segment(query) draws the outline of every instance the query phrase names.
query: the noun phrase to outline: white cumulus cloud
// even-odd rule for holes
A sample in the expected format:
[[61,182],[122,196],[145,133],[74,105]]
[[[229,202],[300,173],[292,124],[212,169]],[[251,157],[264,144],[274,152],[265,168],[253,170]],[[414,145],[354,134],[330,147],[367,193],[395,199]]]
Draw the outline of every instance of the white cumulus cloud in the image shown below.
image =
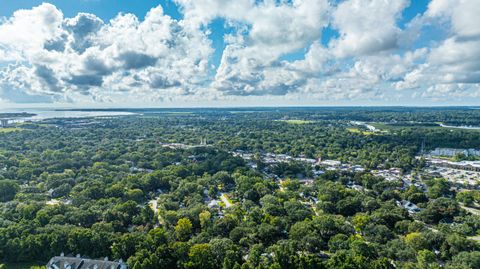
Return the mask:
[[[400,98],[425,98],[432,100],[467,97],[480,98],[480,5],[478,0],[432,0],[424,14],[419,14],[409,22],[401,22],[404,11],[414,0],[173,0],[178,6],[183,19],[175,19],[164,13],[162,6],[153,7],[143,18],[127,13],[119,14],[109,21],[103,20],[94,14],[80,13],[68,19],[56,6],[46,3],[30,9],[19,10],[7,18],[0,18],[0,100],[12,102],[107,102],[120,103],[197,102],[201,100],[249,101],[259,96],[265,96],[265,100],[283,99],[297,102],[317,100],[394,100]],[[220,29],[212,29],[211,23],[220,18],[228,30],[223,35],[224,48],[218,66],[213,66],[213,56],[219,54],[209,34]],[[326,28],[337,34],[324,36]]]

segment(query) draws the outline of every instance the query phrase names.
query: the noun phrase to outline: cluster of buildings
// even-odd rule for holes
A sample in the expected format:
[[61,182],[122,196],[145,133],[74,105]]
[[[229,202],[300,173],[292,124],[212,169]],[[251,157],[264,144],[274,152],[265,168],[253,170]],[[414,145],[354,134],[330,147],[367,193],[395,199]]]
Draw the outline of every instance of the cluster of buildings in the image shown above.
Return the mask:
[[[256,168],[256,161],[261,161],[267,165],[271,165],[295,161],[306,163],[311,165],[314,178],[322,174],[326,171],[336,171],[359,172],[366,170],[360,165],[346,163],[336,160],[311,159],[302,157],[296,158],[285,154],[263,153],[258,155],[241,151],[236,151],[231,154],[242,158],[247,161],[252,168]],[[480,178],[480,161],[468,161],[454,162],[449,160],[437,158],[427,157],[427,167],[424,171],[429,174],[434,174],[454,182],[473,185],[477,185]],[[372,170],[372,175],[381,177],[388,181],[398,181],[402,183],[401,190],[410,186],[414,186],[426,192],[427,188],[421,180],[421,174],[412,173],[404,174],[401,168],[388,168],[390,169]],[[471,149],[466,150],[448,149],[439,149],[432,152],[455,156],[460,153],[470,156],[475,156],[480,151]],[[403,201],[397,201],[398,206],[403,208],[411,214],[415,214],[421,211],[419,207],[410,201]],[[360,191],[364,191],[364,187],[353,182],[349,182],[345,187]],[[317,202],[310,199],[315,197],[302,197],[312,208]],[[308,185],[313,183],[314,179],[310,178],[298,180],[303,184]],[[275,175],[266,175],[277,179],[281,188],[282,179]]]
[[[338,170],[345,171],[360,172],[366,170],[360,165],[355,165],[346,163],[336,160],[323,160],[320,158],[316,159],[312,158],[306,158],[305,156],[295,157],[285,154],[266,153],[262,153],[255,157],[255,154],[238,150],[234,152],[231,152],[233,156],[240,157],[244,159],[251,168],[256,169],[257,167],[255,158],[259,158],[259,161],[263,162],[264,164],[271,165],[279,163],[299,162],[307,164],[313,167],[323,167],[327,170]],[[317,176],[324,173],[322,170],[313,169],[313,173]]]
[[351,121],[350,123],[353,125],[361,126],[365,126],[369,131],[373,132],[378,131],[377,128],[364,122],[358,121]]
[[192,146],[181,143],[165,143],[159,142],[160,146],[165,147],[163,148],[176,149],[185,149],[192,148],[190,147]]
[[474,186],[478,185],[480,178],[480,161],[467,161],[455,162],[443,159],[427,158],[427,167],[425,171],[432,176],[437,177],[443,177],[451,182],[468,186]]
[[[259,157],[263,163],[267,164],[286,163],[294,161],[308,163],[313,165],[317,163],[318,161],[317,159],[302,157],[293,157],[289,155],[285,154],[266,153],[262,153]],[[230,153],[236,157],[240,157],[249,162],[254,161],[255,159],[255,154],[242,151],[243,150],[238,150]]]
[[376,176],[385,178],[388,181],[402,180],[403,179],[403,175],[401,169],[399,168],[389,168],[391,169],[379,170],[374,170],[373,169],[372,174]]
[[405,189],[413,185],[414,186],[421,190],[426,191],[427,189],[426,185],[420,180],[422,178],[417,175],[415,175],[411,173],[404,174],[400,168],[389,168],[391,169],[377,170],[373,170],[371,171],[372,175],[379,177],[381,177],[388,181],[398,181],[402,183],[403,184],[402,189]]
[[165,148],[176,149],[189,149],[197,147],[204,147],[209,146],[207,143],[207,139],[205,138],[200,138],[200,144],[194,145],[189,145],[182,143],[177,143],[161,142],[157,142],[159,145]]
[[480,149],[475,149],[471,148],[469,149],[447,148],[435,148],[435,149],[423,155],[425,158],[427,166],[425,172],[435,177],[442,177],[454,183],[469,186],[477,186],[480,179],[480,161],[453,161],[450,157],[456,157],[460,155],[467,157],[480,157]]
[[350,172],[362,172],[366,170],[360,165],[356,165],[347,163],[343,163],[339,161],[335,160],[320,160],[315,164],[322,167],[325,167],[326,170],[337,171],[335,170]]

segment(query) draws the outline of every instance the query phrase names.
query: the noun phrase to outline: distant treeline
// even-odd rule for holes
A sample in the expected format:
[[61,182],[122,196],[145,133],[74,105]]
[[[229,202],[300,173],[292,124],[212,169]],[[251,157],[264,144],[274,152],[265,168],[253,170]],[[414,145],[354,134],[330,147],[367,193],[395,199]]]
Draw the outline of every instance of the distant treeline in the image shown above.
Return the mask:
[[109,111],[156,114],[173,113],[183,112],[183,113],[219,115],[246,114],[256,113],[260,118],[296,118],[300,117],[310,120],[325,120],[338,121],[338,120],[394,123],[403,125],[408,123],[417,122],[423,125],[432,124],[431,126],[438,122],[451,125],[465,125],[480,126],[480,109],[475,109],[471,107],[437,107],[433,108],[425,107],[270,107],[240,108],[235,108],[126,108],[92,109],[68,109],[60,111],[84,111],[88,112],[97,111]]

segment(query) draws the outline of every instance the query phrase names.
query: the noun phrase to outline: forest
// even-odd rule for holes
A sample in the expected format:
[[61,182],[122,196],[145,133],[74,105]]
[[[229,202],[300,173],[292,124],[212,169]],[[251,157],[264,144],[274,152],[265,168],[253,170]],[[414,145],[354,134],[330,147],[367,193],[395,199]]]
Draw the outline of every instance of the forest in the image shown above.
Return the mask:
[[[426,164],[421,152],[439,147],[454,148],[480,148],[480,131],[443,128],[436,123],[480,126],[480,110],[460,108],[308,108],[239,109],[128,110],[139,114],[128,116],[73,119],[59,118],[18,124],[18,131],[0,133],[0,268],[12,268],[21,263],[43,267],[49,259],[62,253],[93,258],[123,259],[132,269],[175,268],[227,269],[300,268],[386,269],[391,268],[438,268],[457,269],[480,268],[480,215],[464,208],[475,208],[480,202],[480,189],[459,187],[446,179],[421,174]],[[319,164],[315,169],[325,171],[314,178],[309,171],[310,166],[298,162],[267,164],[258,156],[269,153],[319,160],[334,160],[363,167],[360,171],[329,170]],[[414,173],[425,189],[374,175],[373,170],[398,168],[402,174]],[[395,128],[369,132],[365,126],[352,125],[351,120],[391,125]],[[398,204],[406,200],[418,206],[419,212],[413,214]],[[232,152],[253,153],[255,166]],[[308,184],[301,181],[312,178]]]

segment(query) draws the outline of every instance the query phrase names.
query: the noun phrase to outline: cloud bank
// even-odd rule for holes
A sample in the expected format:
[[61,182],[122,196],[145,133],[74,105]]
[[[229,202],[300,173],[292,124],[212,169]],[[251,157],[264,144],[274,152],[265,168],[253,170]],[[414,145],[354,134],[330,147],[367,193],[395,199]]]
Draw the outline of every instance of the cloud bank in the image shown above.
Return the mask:
[[[193,102],[200,100],[246,100],[259,97],[297,100],[299,104],[304,100],[388,100],[421,98],[427,100],[461,100],[480,97],[480,6],[477,0],[431,0],[426,11],[407,22],[403,22],[403,12],[411,3],[407,0],[346,0],[342,1],[314,0],[263,0],[175,0],[183,16],[179,19],[173,19],[159,6],[153,7],[143,19],[131,14],[121,14],[107,22],[93,14],[81,13],[67,19],[57,7],[46,3],[28,10],[18,10],[11,17],[0,19],[0,98],[3,102],[26,103],[69,102],[73,103],[94,102],[110,103],[135,101],[140,103]],[[219,66],[214,66],[211,61],[216,49],[210,39],[212,20],[223,19],[230,31],[223,36],[224,48]],[[335,32],[325,41],[327,31]]]

